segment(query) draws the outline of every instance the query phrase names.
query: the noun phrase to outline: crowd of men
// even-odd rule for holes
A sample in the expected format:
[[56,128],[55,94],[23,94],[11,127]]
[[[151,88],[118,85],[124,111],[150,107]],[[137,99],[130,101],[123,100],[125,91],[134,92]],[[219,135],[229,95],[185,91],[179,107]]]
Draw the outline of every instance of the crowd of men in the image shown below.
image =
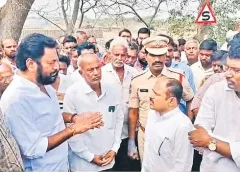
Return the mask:
[[240,166],[240,91],[240,23],[238,23],[235,31],[228,32],[226,42],[221,48],[214,39],[207,39],[200,42],[196,39],[180,39],[176,40],[165,34],[151,35],[149,28],[139,28],[137,39],[133,38],[130,30],[124,29],[114,38],[106,42],[105,50],[102,51],[95,38],[82,31],[78,31],[73,35],[65,35],[56,40],[47,36],[36,33],[28,35],[18,44],[12,39],[6,39],[2,41],[0,72],[0,106],[1,110],[0,123],[0,171],[19,172],[45,172],[120,171],[165,172],[188,172],[193,171],[214,172],[240,172]]

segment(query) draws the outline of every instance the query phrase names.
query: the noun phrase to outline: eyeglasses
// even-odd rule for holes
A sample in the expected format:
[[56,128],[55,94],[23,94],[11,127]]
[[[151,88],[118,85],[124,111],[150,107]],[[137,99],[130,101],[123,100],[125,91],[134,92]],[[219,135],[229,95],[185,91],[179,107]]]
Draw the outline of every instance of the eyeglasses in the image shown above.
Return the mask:
[[161,156],[161,155],[160,151],[163,144],[165,140],[169,140],[169,138],[165,137],[159,147],[158,152],[159,156]]

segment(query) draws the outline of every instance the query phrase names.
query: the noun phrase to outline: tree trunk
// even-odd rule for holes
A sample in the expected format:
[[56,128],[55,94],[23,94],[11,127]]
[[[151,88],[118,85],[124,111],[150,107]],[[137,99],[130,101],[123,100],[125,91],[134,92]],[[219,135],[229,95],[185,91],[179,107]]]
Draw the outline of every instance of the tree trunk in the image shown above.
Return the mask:
[[35,0],[8,0],[5,5],[1,8],[0,9],[0,39],[11,38],[12,38],[16,41],[18,41],[21,35],[22,29],[29,12],[30,9]]

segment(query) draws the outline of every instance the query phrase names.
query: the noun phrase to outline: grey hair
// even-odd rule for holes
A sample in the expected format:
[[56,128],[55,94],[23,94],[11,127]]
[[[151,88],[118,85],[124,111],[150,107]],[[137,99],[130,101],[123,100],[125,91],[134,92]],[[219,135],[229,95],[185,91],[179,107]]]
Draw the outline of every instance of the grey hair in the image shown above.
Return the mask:
[[188,41],[187,39],[185,46],[190,43],[196,43],[198,48],[200,47],[200,44],[198,40],[194,39],[189,39]]
[[119,37],[115,37],[117,38],[114,38],[110,45],[109,51],[112,52],[113,47],[116,46],[122,46],[128,49],[129,49],[129,46],[127,40],[123,39],[125,38]]

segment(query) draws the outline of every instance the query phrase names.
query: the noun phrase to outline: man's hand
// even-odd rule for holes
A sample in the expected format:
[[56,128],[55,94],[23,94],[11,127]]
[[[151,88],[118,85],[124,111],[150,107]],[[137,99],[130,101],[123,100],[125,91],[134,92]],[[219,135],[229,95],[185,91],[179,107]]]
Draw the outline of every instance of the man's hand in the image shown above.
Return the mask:
[[208,148],[208,146],[212,139],[211,137],[206,130],[202,127],[198,125],[195,125],[196,130],[194,130],[188,133],[189,134],[189,138],[191,145],[192,143],[194,147],[197,147]]
[[133,139],[129,139],[128,144],[128,156],[132,159],[137,159],[138,161],[139,157],[136,145],[134,140]]
[[102,163],[103,165],[106,161],[103,160],[103,156],[101,155],[94,155],[94,160],[93,158],[92,163],[96,164],[97,165],[102,166]]
[[76,115],[74,118],[74,123],[70,126],[75,130],[75,134],[80,134],[85,132],[89,130],[90,129],[99,128],[104,125],[103,121],[102,120],[102,115],[100,113],[96,113],[97,112],[93,113],[87,113],[80,115]]
[[103,157],[103,159],[105,162],[105,163],[101,165],[104,166],[105,166],[111,163],[115,157],[116,156],[116,152],[115,152],[111,150]]

